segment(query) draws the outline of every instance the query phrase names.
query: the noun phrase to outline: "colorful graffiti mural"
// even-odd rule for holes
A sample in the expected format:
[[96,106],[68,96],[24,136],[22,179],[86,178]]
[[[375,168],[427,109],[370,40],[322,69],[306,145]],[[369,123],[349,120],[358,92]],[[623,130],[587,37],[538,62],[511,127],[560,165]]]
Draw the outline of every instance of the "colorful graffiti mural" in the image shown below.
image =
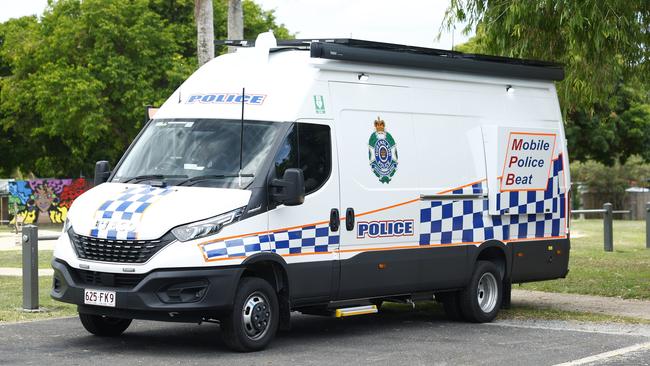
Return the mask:
[[68,210],[75,198],[90,188],[84,178],[77,179],[41,179],[25,181],[17,181],[9,183],[9,212],[11,224],[15,224],[16,220],[25,224],[38,223],[63,223],[66,218]]

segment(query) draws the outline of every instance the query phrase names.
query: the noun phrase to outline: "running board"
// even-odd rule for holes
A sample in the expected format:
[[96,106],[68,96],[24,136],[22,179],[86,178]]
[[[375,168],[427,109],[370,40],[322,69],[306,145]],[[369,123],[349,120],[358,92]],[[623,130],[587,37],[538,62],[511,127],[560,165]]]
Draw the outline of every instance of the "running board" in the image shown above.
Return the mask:
[[365,306],[360,306],[344,308],[336,309],[335,313],[335,317],[339,318],[341,317],[345,317],[359,315],[377,313],[378,311],[376,305],[367,305]]

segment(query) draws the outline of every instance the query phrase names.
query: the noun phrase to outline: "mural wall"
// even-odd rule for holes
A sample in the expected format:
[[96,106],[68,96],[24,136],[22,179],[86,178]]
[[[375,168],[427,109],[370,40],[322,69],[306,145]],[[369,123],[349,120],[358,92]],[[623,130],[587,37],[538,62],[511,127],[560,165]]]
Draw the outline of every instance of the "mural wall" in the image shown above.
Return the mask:
[[77,179],[41,179],[25,181],[17,181],[9,183],[9,213],[11,224],[15,223],[17,219],[25,224],[38,223],[40,224],[55,223],[59,224],[64,222],[67,216],[68,210],[74,199],[90,188],[85,179],[81,178]]

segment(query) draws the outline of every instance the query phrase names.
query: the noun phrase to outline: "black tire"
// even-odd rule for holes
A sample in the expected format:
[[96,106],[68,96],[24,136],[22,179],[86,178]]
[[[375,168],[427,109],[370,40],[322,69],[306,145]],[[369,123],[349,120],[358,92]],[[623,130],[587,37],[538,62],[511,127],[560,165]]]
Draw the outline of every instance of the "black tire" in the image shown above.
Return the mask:
[[227,316],[221,319],[221,333],[223,341],[230,349],[241,352],[248,352],[261,350],[267,347],[276,334],[279,323],[279,307],[277,295],[271,285],[263,279],[252,277],[245,277],[240,281],[232,309]]
[[443,304],[444,311],[449,319],[454,321],[458,321],[463,320],[463,316],[461,310],[459,296],[459,292],[448,292],[444,293],[436,294],[436,299]]
[[501,304],[503,291],[501,275],[498,269],[494,263],[487,261],[477,261],[475,268],[470,281],[466,288],[460,292],[459,296],[460,306],[463,317],[467,321],[479,323],[490,322],[495,318],[499,311]]
[[103,316],[79,313],[79,317],[82,324],[87,331],[95,335],[100,336],[112,337],[121,335],[129,326],[133,320],[127,319],[105,317]]

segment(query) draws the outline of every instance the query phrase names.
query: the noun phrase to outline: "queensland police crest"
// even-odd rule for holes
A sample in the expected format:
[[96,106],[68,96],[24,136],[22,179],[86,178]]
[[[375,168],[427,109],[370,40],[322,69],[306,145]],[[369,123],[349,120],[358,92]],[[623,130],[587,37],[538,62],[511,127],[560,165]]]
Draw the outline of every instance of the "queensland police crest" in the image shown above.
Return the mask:
[[386,126],[385,121],[378,117],[374,122],[375,131],[371,134],[368,145],[369,153],[369,160],[370,166],[374,174],[378,177],[380,182],[385,183],[389,183],[397,170],[398,162],[396,143],[391,134],[386,131]]

